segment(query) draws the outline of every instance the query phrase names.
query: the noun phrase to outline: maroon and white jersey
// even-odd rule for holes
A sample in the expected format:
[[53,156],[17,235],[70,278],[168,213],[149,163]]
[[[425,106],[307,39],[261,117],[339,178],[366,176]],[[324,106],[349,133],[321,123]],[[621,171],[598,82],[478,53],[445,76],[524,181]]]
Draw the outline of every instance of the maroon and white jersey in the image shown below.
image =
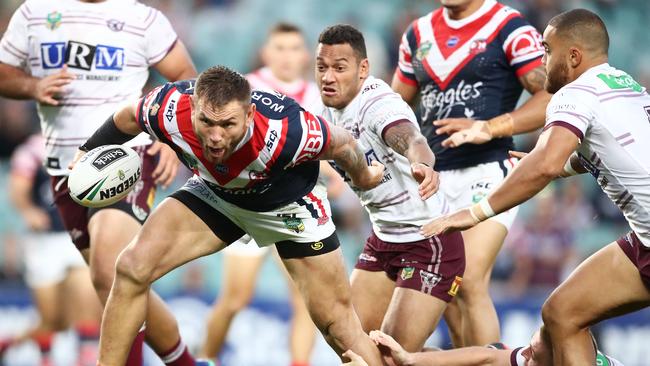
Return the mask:
[[[73,0],[28,0],[14,13],[0,43],[0,62],[23,69],[33,76],[41,78],[60,72],[64,64],[76,78],[67,86],[58,106],[38,105],[43,134],[46,138],[46,166],[50,175],[68,175],[67,167],[80,145],[113,113],[122,105],[138,98],[149,75],[148,68],[162,60],[175,43],[177,36],[167,18],[157,10],[133,0],[108,0],[96,3],[89,3]],[[130,144],[139,145],[150,143],[148,137],[144,134]]]
[[204,157],[201,145],[193,129],[191,118],[192,104],[190,98],[194,89],[194,80],[163,84],[138,101],[137,119],[142,129],[174,149],[183,163],[207,183],[217,196],[241,208],[253,211],[268,211],[299,200],[310,193],[316,183],[319,172],[318,156],[327,148],[330,136],[328,124],[323,119],[305,111],[300,105],[285,95],[254,90],[251,97],[257,108],[254,119],[244,137],[228,160],[219,164],[211,164]]
[[268,67],[263,67],[255,71],[246,75],[246,77],[252,88],[269,92],[276,91],[293,99],[304,108],[308,111],[315,113],[322,109],[322,103],[317,85],[312,81],[308,81],[304,79],[300,79],[290,82],[285,82],[276,78]]

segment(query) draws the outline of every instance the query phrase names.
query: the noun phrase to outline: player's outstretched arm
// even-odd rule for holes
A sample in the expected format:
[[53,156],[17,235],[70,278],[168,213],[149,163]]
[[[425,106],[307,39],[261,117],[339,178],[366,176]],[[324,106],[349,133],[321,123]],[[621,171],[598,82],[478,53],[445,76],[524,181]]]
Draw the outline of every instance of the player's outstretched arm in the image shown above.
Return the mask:
[[153,67],[164,77],[171,82],[175,81],[188,79],[197,77],[197,72],[195,67],[185,46],[179,39],[166,56]]
[[397,73],[395,73],[392,80],[391,84],[391,88],[402,97],[402,99],[408,103],[408,104],[413,105],[416,100],[417,94],[418,94],[418,90],[417,86],[408,84],[404,82],[399,78]]
[[385,143],[393,149],[397,153],[407,158],[411,164],[411,169],[413,177],[420,183],[419,188],[419,193],[422,199],[425,200],[432,196],[438,189],[439,181],[438,173],[433,170],[435,162],[435,157],[429,146],[425,137],[421,134],[416,125],[405,119],[404,121],[392,124],[384,130],[383,135]]
[[135,109],[135,105],[128,105],[119,110],[107,119],[83,145],[82,144],[70,165],[68,169],[72,169],[78,160],[87,152],[97,147],[112,144],[122,144],[130,140],[142,131],[136,119]]
[[567,128],[559,126],[553,126],[542,133],[534,149],[520,161],[499,187],[488,196],[472,207],[460,210],[450,215],[445,215],[430,222],[422,227],[421,233],[426,236],[432,236],[451,231],[465,230],[493,216],[516,206],[528,200],[540,191],[551,181],[565,172],[565,164],[578,146],[579,142],[578,137]]
[[320,160],[334,160],[338,166],[349,174],[354,186],[364,190],[371,189],[378,185],[383,177],[384,166],[377,161],[373,161],[370,166],[367,164],[365,155],[356,142],[353,136],[345,129],[329,124],[330,141],[326,149],[319,157]]
[[517,109],[486,121],[475,121],[464,118],[451,118],[439,120],[434,122],[437,127],[436,134],[450,134],[450,137],[443,141],[442,145],[446,147],[456,147],[468,143],[479,144],[487,142],[495,138],[507,137],[536,130],[544,125],[546,107],[552,97],[544,88],[546,73],[542,65],[519,77],[519,80],[523,87],[531,94],[530,98]]
[[30,75],[20,68],[6,64],[0,62],[0,95],[4,97],[15,99],[32,99],[40,103],[50,105],[58,105],[60,96],[61,98],[65,91],[65,86],[74,80],[74,75],[68,72],[65,65],[60,71],[43,78],[37,78]]

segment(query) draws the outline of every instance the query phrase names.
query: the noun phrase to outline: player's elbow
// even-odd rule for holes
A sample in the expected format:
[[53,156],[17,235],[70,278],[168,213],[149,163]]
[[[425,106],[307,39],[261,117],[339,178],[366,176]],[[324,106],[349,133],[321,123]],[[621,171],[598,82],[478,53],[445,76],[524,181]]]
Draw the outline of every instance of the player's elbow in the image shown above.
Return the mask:
[[564,165],[563,163],[559,163],[554,160],[546,159],[539,165],[539,172],[541,176],[550,180],[554,179],[562,174]]

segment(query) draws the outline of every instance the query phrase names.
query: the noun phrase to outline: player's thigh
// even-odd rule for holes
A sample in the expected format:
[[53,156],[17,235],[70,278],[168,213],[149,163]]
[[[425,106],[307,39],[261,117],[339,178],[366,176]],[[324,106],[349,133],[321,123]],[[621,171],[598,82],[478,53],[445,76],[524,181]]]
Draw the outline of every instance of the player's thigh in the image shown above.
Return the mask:
[[329,324],[335,321],[337,317],[341,315],[341,311],[347,311],[352,308],[349,284],[342,254],[339,248],[324,254],[299,258],[282,259],[284,264],[303,297],[312,319],[321,330]]
[[192,198],[191,194],[187,193],[193,202],[182,202],[177,198],[171,197],[164,200],[153,212],[142,227],[137,236],[120,255],[118,262],[118,271],[132,276],[139,281],[152,282],[173,269],[196,258],[216,252],[224,248],[228,244],[214,233],[220,230],[229,230],[234,224],[217,212],[204,205],[199,208],[191,207],[193,203],[202,204],[198,198]]
[[588,258],[576,268],[572,274],[554,291],[544,305],[543,310],[545,321],[551,319],[553,323],[567,325],[580,328],[590,326],[602,320],[631,312],[650,305],[650,292],[641,279],[638,268],[632,263],[617,243],[611,243]]
[[431,334],[440,320],[446,307],[447,302],[428,294],[409,288],[397,287],[394,292],[392,298],[381,327],[381,330],[392,336],[409,352],[417,352],[421,350],[426,340]]
[[389,278],[384,271],[371,271],[355,268],[352,273],[350,279],[352,294],[352,300],[355,310],[361,321],[364,331],[369,332],[369,331],[378,329],[381,325],[391,300],[392,295],[395,288],[395,282]]
[[[464,282],[472,282],[479,281],[483,283],[489,282],[489,277],[497,255],[507,234],[507,228],[502,224],[493,220],[487,220],[468,230],[462,232],[463,239],[465,246],[466,265],[464,277]],[[461,291],[467,286],[463,286]]]
[[65,299],[66,316],[70,323],[79,322],[89,322],[98,321],[101,317],[101,304],[96,293],[91,281],[89,269],[85,266],[81,267],[72,267],[68,272],[64,285],[64,290],[61,294]]

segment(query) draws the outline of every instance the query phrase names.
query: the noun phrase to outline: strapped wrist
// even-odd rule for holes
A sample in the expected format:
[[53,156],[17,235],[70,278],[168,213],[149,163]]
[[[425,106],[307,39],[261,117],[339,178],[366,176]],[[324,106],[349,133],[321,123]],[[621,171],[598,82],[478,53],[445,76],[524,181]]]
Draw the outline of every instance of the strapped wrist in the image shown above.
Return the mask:
[[506,113],[499,116],[495,117],[491,119],[486,122],[487,128],[492,138],[509,137],[513,135],[514,131],[514,119],[510,113]]

